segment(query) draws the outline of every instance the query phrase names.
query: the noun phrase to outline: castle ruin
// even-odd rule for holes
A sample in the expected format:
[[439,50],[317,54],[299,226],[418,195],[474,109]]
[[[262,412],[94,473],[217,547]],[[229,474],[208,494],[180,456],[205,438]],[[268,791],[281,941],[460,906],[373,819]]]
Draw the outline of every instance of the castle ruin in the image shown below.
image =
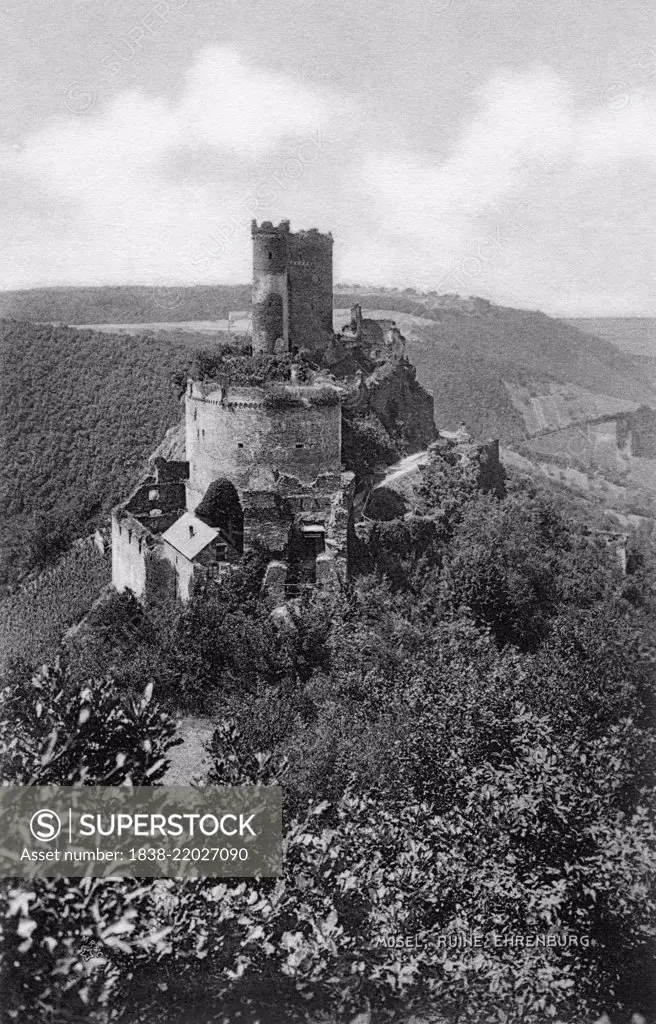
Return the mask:
[[[129,589],[141,600],[166,595],[185,601],[192,595],[194,579],[219,577],[245,553],[259,546],[271,555],[270,581],[282,593],[296,593],[304,586],[334,588],[347,576],[349,535],[355,474],[341,471],[341,390],[328,383],[277,383],[263,387],[233,387],[189,380],[185,396],[185,429],[186,459],[176,464],[177,480],[168,482],[172,464],[161,460],[152,477],[144,480],[127,501],[113,511],[113,583],[118,591]],[[204,502],[203,517],[194,513]]]
[[326,348],[333,335],[333,238],[314,229],[291,233],[289,221],[282,221],[278,227],[267,221],[258,226],[255,219],[252,223],[253,259],[252,343],[253,353],[318,353]]
[[184,430],[178,459],[156,458],[149,473],[112,515],[113,587],[149,602],[164,598],[188,601],[199,581],[222,578],[249,550],[262,549],[269,559],[263,588],[274,606],[307,587],[333,592],[348,577],[349,538],[353,536],[355,477],[342,464],[342,429],[344,417],[374,415],[387,430],[403,436],[407,450],[418,451],[436,439],[432,397],[417,383],[415,371],[405,357],[405,340],[392,321],[366,320],[359,305],[353,306],[350,322],[336,335],[332,325],[332,237],[314,229],[293,233],[287,220],[278,225],[252,223],[253,258],[252,356],[273,356],[282,374],[255,386],[242,380],[188,380],[184,396]]

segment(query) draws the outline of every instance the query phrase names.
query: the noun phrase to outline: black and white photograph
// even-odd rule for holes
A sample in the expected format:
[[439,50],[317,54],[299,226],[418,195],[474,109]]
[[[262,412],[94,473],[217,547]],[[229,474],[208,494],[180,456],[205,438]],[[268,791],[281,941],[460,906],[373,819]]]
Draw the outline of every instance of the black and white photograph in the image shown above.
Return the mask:
[[0,439],[0,1024],[656,1024],[656,4],[640,0],[0,0]]

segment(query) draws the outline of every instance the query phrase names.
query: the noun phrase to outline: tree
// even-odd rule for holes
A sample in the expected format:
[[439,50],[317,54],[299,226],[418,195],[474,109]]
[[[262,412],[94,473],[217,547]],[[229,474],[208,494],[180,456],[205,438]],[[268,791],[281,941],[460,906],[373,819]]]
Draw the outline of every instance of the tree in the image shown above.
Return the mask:
[[376,473],[382,468],[393,463],[400,457],[400,453],[379,419],[375,414],[368,414],[363,417],[343,417],[342,458],[347,469],[353,471],[359,480],[364,480]]
[[227,530],[229,534],[243,532],[243,513],[236,489],[232,483],[226,479],[217,479],[210,484],[195,512],[196,516],[215,528]]
[[164,753],[175,743],[175,722],[152,701],[152,685],[137,700],[130,695],[120,696],[108,679],[88,680],[84,683],[74,682],[65,667],[58,663],[53,666],[45,666],[35,674],[13,672],[9,684],[3,691],[0,743],[4,778],[15,785],[119,785],[129,778],[133,785],[152,785],[163,777],[168,763]]

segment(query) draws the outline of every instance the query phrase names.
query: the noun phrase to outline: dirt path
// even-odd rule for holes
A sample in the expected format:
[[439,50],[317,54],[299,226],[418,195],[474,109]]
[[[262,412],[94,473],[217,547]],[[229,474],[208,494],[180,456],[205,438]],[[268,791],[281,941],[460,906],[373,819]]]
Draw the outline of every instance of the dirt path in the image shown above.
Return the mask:
[[169,753],[170,765],[168,770],[162,781],[167,785],[190,785],[193,780],[204,781],[209,765],[209,761],[203,742],[210,740],[214,729],[213,721],[209,718],[188,716],[179,720],[178,725],[178,733],[183,739],[183,743],[171,749]]

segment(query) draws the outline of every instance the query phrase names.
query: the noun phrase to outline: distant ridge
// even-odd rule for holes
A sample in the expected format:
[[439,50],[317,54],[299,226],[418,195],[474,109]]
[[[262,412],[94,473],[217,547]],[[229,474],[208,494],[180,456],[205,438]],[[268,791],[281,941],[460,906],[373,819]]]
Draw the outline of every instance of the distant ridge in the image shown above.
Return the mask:
[[565,318],[565,322],[584,332],[593,334],[610,342],[622,350],[627,352],[652,358],[656,358],[656,318],[637,317],[633,318],[619,317],[610,317],[606,318]]

